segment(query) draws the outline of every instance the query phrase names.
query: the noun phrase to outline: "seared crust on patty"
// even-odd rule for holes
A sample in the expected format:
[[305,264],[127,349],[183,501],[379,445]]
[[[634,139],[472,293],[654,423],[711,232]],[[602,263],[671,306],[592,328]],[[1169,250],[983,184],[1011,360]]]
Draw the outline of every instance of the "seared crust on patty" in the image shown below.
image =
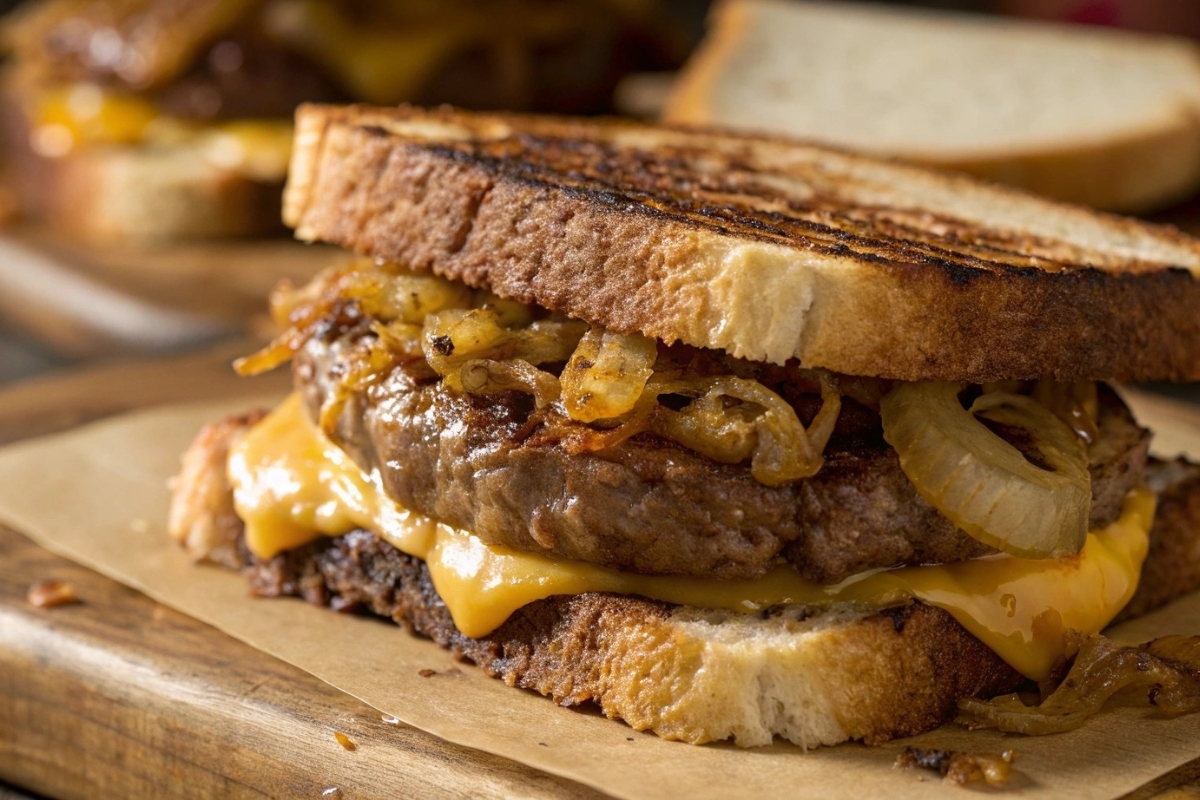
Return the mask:
[[[869,568],[956,561],[994,552],[958,529],[916,493],[892,449],[877,435],[849,443],[834,439],[826,449],[826,463],[814,477],[774,488],[755,482],[747,465],[723,465],[653,434],[641,434],[597,453],[571,454],[560,443],[540,441],[528,396],[516,394],[472,396],[419,380],[400,368],[372,387],[351,397],[339,418],[335,438],[363,468],[380,470],[385,488],[401,505],[476,534],[487,543],[641,573],[744,579],[762,575],[782,557],[808,579],[829,584]],[[1100,426],[1104,432],[1093,467],[1093,528],[1116,519],[1125,493],[1139,481],[1149,440],[1114,393],[1104,390]],[[296,357],[296,379],[313,416],[360,354],[357,349],[369,334],[354,330],[312,339]]]

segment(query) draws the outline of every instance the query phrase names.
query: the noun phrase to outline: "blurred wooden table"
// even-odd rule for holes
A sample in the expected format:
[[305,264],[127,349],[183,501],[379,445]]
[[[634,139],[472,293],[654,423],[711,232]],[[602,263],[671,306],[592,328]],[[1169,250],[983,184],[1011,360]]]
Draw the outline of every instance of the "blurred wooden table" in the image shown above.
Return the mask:
[[335,248],[308,246],[284,238],[260,240],[194,243],[138,249],[88,246],[33,227],[18,227],[0,232],[0,323],[40,342],[61,356],[79,359],[122,353],[153,353],[179,350],[254,330],[266,316],[268,293],[281,279],[301,283],[339,256]]

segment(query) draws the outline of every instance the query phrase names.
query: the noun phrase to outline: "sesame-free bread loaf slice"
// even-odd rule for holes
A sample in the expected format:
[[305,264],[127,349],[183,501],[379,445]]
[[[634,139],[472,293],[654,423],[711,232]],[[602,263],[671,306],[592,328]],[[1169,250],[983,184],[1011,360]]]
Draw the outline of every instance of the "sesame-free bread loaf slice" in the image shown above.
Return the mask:
[[197,148],[186,146],[150,147],[100,147],[52,159],[42,159],[37,169],[38,186],[28,188],[24,196],[38,198],[34,212],[68,235],[97,243],[147,245],[189,240],[260,236],[282,231],[278,216],[281,182],[261,181],[207,162]]
[[635,332],[774,363],[797,357],[804,366],[894,379],[983,381],[1015,378],[1196,380],[1200,372],[1200,243],[1172,229],[1094,212],[954,175],[784,139],[611,120],[583,120],[406,108],[309,106],[301,107],[283,217],[302,240],[320,240],[424,269],[622,332]]
[[666,120],[790,135],[960,170],[1066,200],[1113,210],[1143,212],[1186,197],[1200,187],[1200,52],[1193,41],[1089,26],[1067,25],[872,4],[784,0],[726,0],[713,6],[706,37],[671,88],[663,114]]

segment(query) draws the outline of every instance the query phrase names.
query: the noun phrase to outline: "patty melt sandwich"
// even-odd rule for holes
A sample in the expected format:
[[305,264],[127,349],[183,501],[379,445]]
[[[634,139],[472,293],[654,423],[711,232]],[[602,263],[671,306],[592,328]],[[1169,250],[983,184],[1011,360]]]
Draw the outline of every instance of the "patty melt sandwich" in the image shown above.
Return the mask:
[[1123,613],[1142,612],[1200,585],[1200,466],[1150,462],[1148,437],[1107,381],[1200,378],[1200,243],[1174,232],[951,176],[791,141],[626,122],[476,114],[449,109],[302,106],[283,214],[300,239],[346,247],[347,261],[301,288],[280,287],[271,306],[285,333],[238,367],[252,373],[292,361],[296,392],[278,408],[210,425],[186,453],[169,526],[191,555],[246,570],[257,595],[299,595],[315,603],[387,616],[508,682],[571,705],[594,701],[609,716],[669,738],[760,745],[778,736],[807,747],[853,739],[875,742],[936,727],[963,701],[1059,678],[1082,642]]
[[409,0],[37,0],[27,3],[0,23],[0,47],[8,56],[2,80],[7,155],[24,210],[78,236],[120,242],[256,235],[278,231],[280,194],[289,159],[292,114],[300,102],[452,102],[474,106],[589,112],[601,109],[622,71],[668,68],[681,59],[684,45],[668,36],[660,7],[652,0],[616,4],[602,0],[460,0],[432,3]]

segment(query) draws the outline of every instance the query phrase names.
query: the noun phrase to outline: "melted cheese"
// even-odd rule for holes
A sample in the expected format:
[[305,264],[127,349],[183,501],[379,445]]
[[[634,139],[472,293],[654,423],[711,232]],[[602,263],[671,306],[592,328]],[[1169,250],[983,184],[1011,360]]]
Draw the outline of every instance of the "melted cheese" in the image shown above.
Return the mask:
[[1035,560],[998,556],[945,565],[865,572],[831,587],[803,580],[793,569],[781,566],[757,580],[719,581],[711,579],[638,575],[486,545],[478,538],[399,507],[381,491],[378,472],[368,475],[309,421],[295,395],[253,429],[232,451],[228,467],[238,512],[245,521],[247,546],[264,559],[323,535],[340,535],[359,527],[372,530],[404,552],[427,561],[433,583],[463,634],[474,637],[487,635],[524,604],[555,595],[602,591],[641,595],[666,602],[750,612],[785,604],[827,604],[846,600],[877,607],[914,597],[943,609],[1025,676],[1043,680],[1064,652],[1063,633],[1072,629],[1087,634],[1100,631],[1132,597],[1148,547],[1148,535],[1155,509],[1154,495],[1144,488],[1129,493],[1121,517],[1106,529],[1090,532],[1080,554],[1063,559]]
[[198,123],[163,114],[153,102],[136,96],[110,92],[90,84],[78,84],[43,93],[35,110],[30,142],[35,152],[47,157],[62,157],[80,148],[108,145],[157,145],[194,147],[199,156],[215,166],[255,180],[280,181],[285,177],[291,152],[293,128],[290,120],[255,119]]

